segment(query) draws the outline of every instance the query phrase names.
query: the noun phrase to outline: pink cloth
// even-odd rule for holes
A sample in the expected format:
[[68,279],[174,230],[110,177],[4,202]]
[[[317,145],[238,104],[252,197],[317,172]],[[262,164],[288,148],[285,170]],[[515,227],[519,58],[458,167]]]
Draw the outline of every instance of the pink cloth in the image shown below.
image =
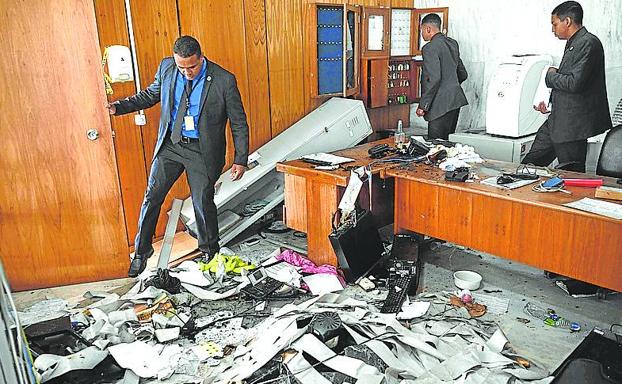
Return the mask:
[[331,265],[326,264],[318,266],[312,261],[290,249],[287,249],[275,258],[277,258],[277,260],[281,260],[295,266],[300,267],[303,273],[314,274],[322,273],[336,275],[344,288],[346,285],[345,281],[339,270],[335,267]]

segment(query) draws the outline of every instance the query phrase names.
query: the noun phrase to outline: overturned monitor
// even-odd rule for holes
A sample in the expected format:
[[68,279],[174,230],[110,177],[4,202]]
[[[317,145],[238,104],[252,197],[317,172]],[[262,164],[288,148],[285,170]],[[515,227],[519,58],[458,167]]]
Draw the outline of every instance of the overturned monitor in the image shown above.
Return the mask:
[[[214,199],[218,212],[220,245],[226,244],[284,200],[284,175],[276,170],[276,163],[296,159],[304,155],[320,152],[330,152],[351,147],[359,143],[373,132],[367,113],[362,101],[335,97],[330,99],[254,152],[249,157],[249,169],[239,181],[230,181],[230,170],[225,171],[215,184],[216,193]],[[181,213],[182,220],[192,235],[196,237],[196,222],[191,197],[184,201]],[[249,206],[254,206],[255,210],[244,209]]]

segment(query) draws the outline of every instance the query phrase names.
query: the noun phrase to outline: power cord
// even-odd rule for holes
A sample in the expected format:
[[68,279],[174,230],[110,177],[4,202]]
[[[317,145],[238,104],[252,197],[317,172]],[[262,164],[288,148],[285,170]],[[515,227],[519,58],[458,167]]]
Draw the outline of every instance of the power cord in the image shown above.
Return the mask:
[[535,192],[541,193],[556,192],[562,192],[568,194],[572,194],[571,192],[565,189],[563,184],[553,187],[543,187],[544,181],[538,184],[533,186],[532,189]]

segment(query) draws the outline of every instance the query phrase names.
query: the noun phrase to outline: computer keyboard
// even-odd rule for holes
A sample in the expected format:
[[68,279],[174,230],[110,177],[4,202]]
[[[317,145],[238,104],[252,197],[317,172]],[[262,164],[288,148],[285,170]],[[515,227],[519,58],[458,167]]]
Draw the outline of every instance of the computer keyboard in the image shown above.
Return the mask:
[[388,294],[381,309],[381,313],[396,313],[400,312],[403,303],[414,280],[414,275],[405,274],[403,275],[394,277],[389,279]]
[[253,285],[248,285],[240,289],[242,293],[243,292],[249,296],[255,299],[264,299],[281,287],[283,283],[271,277],[266,276],[261,280]]

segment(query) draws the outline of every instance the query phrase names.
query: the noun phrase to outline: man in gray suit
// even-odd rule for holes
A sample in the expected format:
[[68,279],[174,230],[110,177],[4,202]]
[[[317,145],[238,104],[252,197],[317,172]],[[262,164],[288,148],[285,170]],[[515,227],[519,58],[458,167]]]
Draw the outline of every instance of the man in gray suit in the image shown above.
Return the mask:
[[174,43],[173,56],[162,60],[156,73],[154,82],[144,90],[135,95],[108,105],[110,114],[121,115],[148,108],[161,102],[161,112],[158,137],[147,188],[140,212],[138,231],[135,242],[135,256],[130,265],[128,275],[133,278],[144,270],[148,259],[154,252],[152,241],[162,203],[174,183],[185,169],[190,188],[197,224],[198,247],[208,259],[219,251],[217,211],[214,201],[214,184],[220,175],[225,162],[226,141],[225,128],[229,119],[235,148],[234,164],[231,169],[231,180],[240,180],[246,169],[248,150],[248,126],[240,95],[234,75],[204,57],[198,41],[190,36],[182,36]]
[[551,112],[547,107],[547,103],[543,101],[533,107],[542,113],[551,113],[539,129],[531,149],[521,163],[548,166],[556,157],[562,168],[579,172],[585,172],[585,166],[588,138],[604,132],[612,127],[606,91],[604,53],[600,40],[582,25],[583,13],[581,5],[575,1],[567,1],[558,5],[551,14],[552,31],[558,39],[567,41],[559,69],[550,67],[546,75],[546,85],[552,89],[550,101],[552,105]]
[[428,139],[440,138],[447,140],[449,135],[455,132],[460,108],[468,103],[460,84],[467,79],[468,74],[460,57],[459,46],[457,42],[441,33],[441,18],[435,13],[430,13],[423,18],[421,24],[421,34],[424,40],[429,42],[422,48],[423,68],[421,76],[421,85],[422,93],[416,114],[423,117],[428,123]]

